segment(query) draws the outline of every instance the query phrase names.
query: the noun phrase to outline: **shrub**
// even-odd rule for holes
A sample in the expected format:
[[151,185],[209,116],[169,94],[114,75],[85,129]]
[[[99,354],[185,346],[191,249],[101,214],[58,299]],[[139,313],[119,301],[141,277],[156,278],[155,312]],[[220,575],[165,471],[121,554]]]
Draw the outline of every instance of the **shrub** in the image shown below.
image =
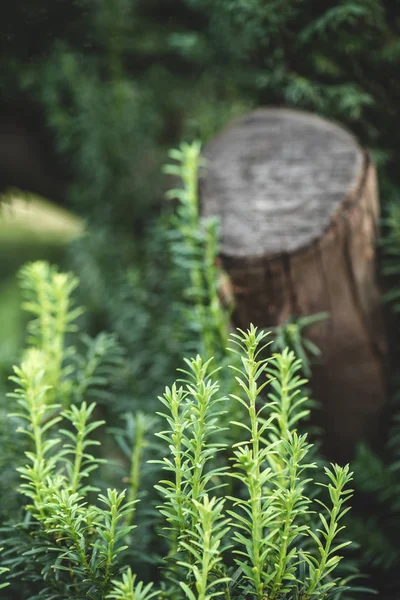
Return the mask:
[[[104,386],[103,378],[97,378],[90,351],[84,369],[66,335],[78,335],[76,321],[82,311],[73,305],[72,294],[77,285],[77,279],[40,262],[25,266],[20,275],[27,298],[25,306],[34,316],[29,325],[29,345],[12,379],[17,387],[11,397],[14,404],[12,422],[26,439],[25,462],[18,468],[21,478],[20,491],[24,499],[22,520],[9,526],[4,542],[3,560],[11,585],[3,592],[27,598],[150,598],[157,592],[168,598],[210,599],[217,596],[232,597],[307,599],[336,597],[348,586],[333,574],[340,561],[339,550],[350,543],[339,539],[339,521],[349,508],[345,505],[352,492],[347,487],[352,475],[347,467],[332,466],[326,469],[327,500],[321,496],[312,501],[315,485],[310,475],[316,464],[306,460],[311,444],[295,429],[305,413],[300,361],[287,349],[270,359],[262,358],[267,334],[254,328],[232,335],[231,343],[239,361],[232,361],[231,389],[240,390],[229,398],[221,394],[219,365],[198,356],[185,360],[184,380],[175,382],[161,397],[165,427],[156,434],[161,442],[162,457],[153,459],[166,473],[156,486],[160,497],[158,509],[165,526],[159,531],[160,518],[153,518],[151,559],[161,568],[154,582],[137,582],[130,546],[140,541],[140,523],[135,516],[142,473],[147,467],[141,461],[141,449],[152,440],[136,426],[137,441],[131,450],[130,485],[127,490],[109,488],[98,451],[104,423],[96,418],[96,404],[87,400],[90,388]],[[243,418],[231,426],[241,433],[233,443],[225,425],[235,413],[234,403],[241,405]],[[261,402],[263,388],[269,389],[269,402]],[[85,340],[91,349],[96,342]]]

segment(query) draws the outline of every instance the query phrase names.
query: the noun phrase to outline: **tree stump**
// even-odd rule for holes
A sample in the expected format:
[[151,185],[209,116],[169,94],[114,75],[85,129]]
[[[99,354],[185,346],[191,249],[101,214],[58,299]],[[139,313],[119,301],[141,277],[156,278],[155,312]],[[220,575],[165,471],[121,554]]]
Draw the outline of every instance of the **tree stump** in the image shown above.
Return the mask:
[[349,460],[357,440],[365,439],[374,445],[381,437],[386,396],[385,381],[386,345],[379,290],[377,285],[375,244],[378,230],[379,204],[375,169],[366,151],[361,148],[354,137],[338,125],[308,113],[283,109],[260,109],[240,118],[206,146],[203,153],[207,162],[206,175],[200,182],[201,211],[204,216],[217,215],[221,221],[221,260],[231,280],[235,301],[233,324],[246,329],[250,323],[266,328],[284,323],[289,316],[303,316],[328,311],[330,318],[310,328],[306,335],[322,350],[322,360],[313,368],[312,391],[322,405],[322,423],[325,433],[327,455],[339,461]]

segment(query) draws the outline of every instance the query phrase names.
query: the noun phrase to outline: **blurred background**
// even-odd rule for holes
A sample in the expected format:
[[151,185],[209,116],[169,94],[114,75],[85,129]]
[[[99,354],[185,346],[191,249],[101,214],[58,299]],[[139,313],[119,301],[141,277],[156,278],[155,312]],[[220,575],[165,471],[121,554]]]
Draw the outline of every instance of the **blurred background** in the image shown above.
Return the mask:
[[386,0],[252,0],[107,0],[101,3],[90,0],[34,0],[10,3],[0,28],[0,191],[5,201],[0,213],[0,324],[1,328],[0,357],[3,373],[18,353],[21,342],[21,320],[14,273],[23,262],[44,256],[57,263],[66,262],[81,275],[85,272],[82,294],[91,310],[91,327],[109,326],[110,312],[98,296],[115,287],[116,272],[141,261],[145,237],[154,236],[154,223],[162,211],[164,184],[160,171],[168,148],[187,138],[206,141],[233,118],[254,107],[268,105],[304,108],[337,121],[350,129],[371,152],[379,168],[381,198],[385,214],[396,205],[400,179],[398,160],[400,96],[400,10],[397,2]]

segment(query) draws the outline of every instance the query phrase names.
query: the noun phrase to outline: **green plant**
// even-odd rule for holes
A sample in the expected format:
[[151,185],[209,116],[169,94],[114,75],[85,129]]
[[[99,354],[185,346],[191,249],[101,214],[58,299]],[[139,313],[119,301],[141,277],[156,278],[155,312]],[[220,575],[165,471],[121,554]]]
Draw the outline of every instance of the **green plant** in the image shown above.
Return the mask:
[[[343,505],[351,494],[351,490],[344,489],[352,477],[348,467],[334,466],[326,471],[331,507],[320,500],[319,526],[309,518],[311,511],[309,493],[312,479],[304,475],[313,465],[304,460],[310,447],[305,435],[299,436],[293,427],[303,415],[300,409],[305,400],[297,394],[303,381],[296,375],[302,364],[289,352],[275,355],[270,364],[279,376],[271,382],[274,388],[273,401],[258,407],[259,395],[269,381],[257,382],[265,374],[267,360],[259,358],[265,333],[252,328],[233,337],[239,345],[242,367],[236,377],[245,397],[234,396],[247,410],[247,420],[239,424],[250,436],[250,440],[237,442],[233,447],[233,467],[219,466],[218,457],[227,449],[210,441],[220,435],[212,420],[214,416],[212,397],[219,403],[225,400],[216,396],[218,390],[207,371],[209,364],[193,360],[190,364],[189,379],[185,386],[167,388],[162,401],[168,412],[164,416],[170,428],[161,434],[173,454],[163,459],[164,469],[173,476],[157,487],[164,499],[160,509],[168,524],[167,530],[170,543],[168,569],[172,574],[172,597],[180,597],[175,584],[185,577],[182,567],[190,568],[193,577],[192,588],[187,582],[183,587],[187,596],[192,599],[195,589],[201,598],[222,595],[227,598],[242,593],[257,598],[330,598],[347,588],[330,574],[340,561],[337,551],[348,545],[348,540],[337,544],[334,540],[340,531],[338,522],[347,510]],[[231,506],[226,517],[223,512],[223,482],[229,476],[238,481],[235,493],[224,498]],[[233,568],[226,560],[226,544],[231,550],[240,575],[236,575],[235,591],[231,591]],[[215,539],[202,523],[207,512],[208,523],[215,523]],[[205,412],[211,411],[207,420],[199,419],[199,409],[207,397]],[[208,569],[210,543],[213,548],[214,569]],[[208,505],[210,489],[216,490],[215,505]],[[197,453],[200,430],[203,441],[202,449]],[[229,541],[221,543],[223,529]]]
[[288,346],[302,362],[302,369],[305,376],[309,378],[311,375],[311,364],[312,358],[316,358],[320,357],[321,353],[320,349],[309,339],[304,334],[304,330],[328,318],[328,313],[321,313],[297,318],[289,317],[285,323],[271,329],[274,337],[271,347],[271,351],[282,351]]
[[[127,358],[124,375],[132,394],[135,408],[141,409],[143,405],[157,411],[156,398],[162,393],[163,385],[172,383],[183,356],[192,356],[198,353],[208,357],[213,356],[219,361],[226,355],[231,308],[224,305],[219,296],[220,281],[223,275],[218,263],[218,223],[216,219],[202,219],[199,213],[198,180],[204,167],[200,155],[200,143],[196,141],[171,150],[171,163],[164,168],[173,178],[173,188],[168,194],[168,202],[160,218],[149,225],[148,234],[144,240],[136,240],[121,234],[111,236],[110,231],[102,230],[92,231],[74,242],[73,256],[75,269],[81,274],[83,295],[89,303],[88,319],[95,319],[96,323],[105,319],[123,347]],[[118,403],[121,413],[132,409],[132,404],[125,403],[123,407],[121,396]]]
[[129,567],[126,572],[122,576],[122,580],[113,580],[113,587],[111,592],[105,597],[111,600],[149,600],[159,593],[156,591],[151,591],[152,583],[145,585],[141,582],[136,583],[136,575],[133,574],[131,569]]
[[[199,356],[185,361],[184,379],[172,384],[161,399],[167,428],[157,434],[162,443],[163,458],[151,462],[161,465],[167,476],[155,486],[162,499],[159,510],[166,523],[167,558],[162,560],[151,551],[164,576],[160,581],[139,583],[126,561],[137,558],[129,550],[141,525],[134,513],[141,492],[144,451],[154,422],[140,414],[134,419],[128,492],[108,488],[103,494],[92,478],[95,471],[101,488],[107,488],[98,442],[92,435],[100,432],[103,422],[95,419],[96,405],[84,399],[90,386],[82,386],[82,373],[95,380],[95,368],[73,368],[81,362],[69,362],[72,346],[66,345],[66,332],[77,333],[73,322],[82,312],[73,306],[71,295],[77,283],[73,276],[60,274],[43,263],[28,265],[21,273],[29,299],[27,307],[35,316],[29,328],[31,343],[12,379],[17,388],[11,395],[17,407],[12,418],[27,441],[26,463],[18,469],[22,479],[21,492],[26,499],[24,520],[7,529],[4,554],[12,592],[16,577],[27,586],[26,598],[109,598],[113,599],[152,598],[159,587],[167,597],[209,600],[217,596],[265,598],[332,598],[348,587],[331,575],[340,562],[338,551],[350,542],[334,543],[339,530],[338,522],[346,510],[343,506],[350,493],[345,487],[351,478],[348,467],[326,469],[331,506],[320,500],[319,527],[311,510],[312,481],[306,474],[313,466],[305,459],[311,444],[294,429],[305,414],[300,363],[288,349],[269,360],[260,358],[266,334],[253,327],[234,335],[238,360],[232,365],[238,391],[230,400],[220,393],[221,370]],[[246,419],[231,426],[243,430],[247,440],[232,442],[225,432],[230,401],[238,402],[243,408]],[[259,404],[265,387],[270,386],[270,402]],[[157,520],[153,520],[153,541],[157,535]],[[120,430],[112,430],[113,434],[126,442]]]
[[[102,371],[105,353],[115,351],[115,340],[101,335],[94,341],[84,338],[84,346],[89,351],[76,359],[74,347],[66,345],[66,336],[77,331],[75,321],[83,312],[72,304],[72,293],[77,285],[77,280],[69,274],[61,274],[43,262],[28,264],[21,272],[22,285],[26,298],[23,306],[34,315],[28,327],[30,347],[26,350],[20,366],[15,368],[12,380],[17,387],[10,395],[18,407],[11,416],[18,425],[18,431],[26,437],[26,464],[18,468],[22,481],[20,489],[27,500],[24,510],[29,519],[14,527],[27,533],[25,553],[29,556],[36,553],[43,561],[32,561],[21,578],[36,581],[40,572],[43,579],[42,595],[68,597],[83,593],[92,598],[103,597],[111,588],[111,577],[116,574],[119,553],[124,550],[124,541],[132,528],[129,517],[136,500],[124,502],[124,492],[108,489],[105,494],[98,494],[99,490],[93,483],[93,472],[104,462],[95,451],[100,442],[92,439],[92,435],[105,421],[92,419],[96,403],[88,404],[84,398],[92,391],[108,384]],[[19,564],[16,547],[13,551],[7,539],[6,554],[11,565]]]
[[[400,94],[397,75],[400,52],[398,9],[390,0],[291,1],[193,0],[139,0],[135,3],[119,0],[103,3],[52,2],[30,0],[29,7],[22,3],[11,3],[1,43],[2,108],[15,107],[16,124],[28,119],[28,128],[38,129],[41,140],[50,128],[57,151],[70,174],[69,203],[97,227],[73,245],[73,262],[82,282],[80,291],[89,310],[84,328],[96,332],[105,326],[116,333],[128,355],[120,378],[111,363],[103,375],[108,384],[93,385],[84,392],[87,404],[101,397],[101,418],[113,410],[113,423],[128,410],[153,408],[164,384],[171,386],[182,355],[191,356],[201,351],[200,341],[208,347],[205,359],[217,354],[220,336],[199,331],[190,321],[195,298],[187,293],[183,311],[180,299],[193,267],[197,270],[205,254],[196,254],[197,265],[176,265],[164,217],[148,225],[149,208],[162,199],[161,181],[155,177],[164,156],[164,147],[185,136],[211,139],[232,117],[258,105],[284,105],[313,111],[340,122],[355,132],[378,164],[382,201],[395,200],[389,215],[388,252],[392,253],[388,296],[398,305],[398,193],[399,184],[397,120]],[[357,462],[356,474],[367,486],[367,499],[391,496],[390,502],[372,502],[372,515],[361,517],[357,538],[369,533],[360,554],[385,567],[398,562],[396,490],[397,466],[387,468],[387,456],[377,460],[368,453],[363,456],[363,474]],[[16,485],[14,469],[23,459],[28,437],[15,440],[5,421],[6,406],[2,407],[2,515],[14,515],[21,507],[13,491]],[[64,372],[59,381],[67,403],[79,403],[74,375]],[[293,327],[281,337],[276,331],[280,351],[300,333]],[[223,393],[233,392],[232,381],[222,369],[220,382]],[[200,305],[204,308],[201,320],[208,327],[212,320],[205,316],[209,307],[203,289]],[[231,405],[223,420],[242,422],[244,406],[238,403],[241,415],[233,417]],[[393,356],[397,355],[398,321],[392,320]],[[115,395],[115,379],[126,381],[132,395],[125,390]],[[238,433],[237,424],[224,433],[235,443]],[[19,545],[30,552],[30,537],[21,537]],[[37,104],[26,111],[25,97],[36,99]],[[75,356],[71,354],[62,367],[69,368]],[[147,467],[139,480],[148,484]],[[97,470],[99,480],[106,467]],[[196,323],[201,314],[195,307]],[[131,456],[131,447],[123,456]],[[3,554],[8,557],[8,543]]]
[[223,539],[230,530],[229,519],[225,518],[223,512],[224,500],[218,500],[214,497],[210,499],[206,493],[200,502],[193,500],[192,516],[196,527],[192,527],[190,540],[181,542],[182,547],[187,553],[190,562],[178,562],[181,566],[185,567],[192,576],[194,581],[193,591],[186,582],[181,581],[180,584],[185,594],[189,600],[210,600],[215,597],[223,595],[224,591],[217,590],[220,585],[230,583],[230,577],[215,577],[222,562],[223,547],[220,545]]
[[[41,352],[34,348],[28,354],[13,378],[18,387],[14,394],[19,406],[19,412],[13,416],[27,422],[27,426],[18,429],[33,441],[33,449],[26,453],[29,463],[19,469],[23,482],[20,490],[29,500],[26,510],[31,514],[38,527],[37,535],[46,544],[50,562],[46,567],[51,582],[51,572],[58,580],[60,571],[64,572],[65,592],[81,586],[90,597],[106,593],[110,586],[110,579],[115,570],[116,557],[123,549],[121,542],[130,530],[129,526],[120,527],[132,507],[132,502],[123,504],[124,495],[109,489],[106,496],[99,495],[98,500],[101,504],[92,505],[87,502],[88,493],[98,490],[86,482],[91,472],[98,467],[98,461],[89,451],[90,446],[98,444],[88,436],[103,423],[98,421],[90,421],[95,405],[87,406],[84,401],[79,407],[73,404],[68,410],[60,412],[60,405],[53,402],[51,396],[52,388],[46,384],[45,376],[47,365]],[[58,435],[54,435],[54,429],[64,418],[67,428],[58,430]]]
[[173,260],[177,268],[176,272],[182,277],[189,277],[189,282],[183,286],[186,303],[182,305],[183,320],[193,331],[192,337],[199,339],[196,350],[206,357],[216,356],[218,360],[225,351],[228,339],[230,313],[223,307],[219,294],[218,285],[220,278],[220,271],[217,265],[218,247],[218,218],[199,219],[198,179],[207,166],[205,160],[200,156],[201,144],[196,141],[190,144],[184,143],[179,148],[170,151],[169,155],[176,163],[164,166],[164,172],[178,178],[183,183],[181,188],[172,189],[167,193],[167,197],[178,201],[176,212],[171,218],[169,235],[172,243],[171,250]]
[[[211,359],[205,363],[198,355],[196,359],[187,360],[189,382],[185,389],[174,384],[171,388],[167,388],[161,400],[168,412],[159,414],[167,420],[168,429],[157,434],[171,450],[171,457],[166,457],[161,460],[164,469],[175,475],[173,481],[163,480],[155,487],[165,499],[159,511],[168,521],[170,546],[169,556],[173,558],[179,553],[180,539],[185,533],[189,518],[193,530],[196,531],[196,513],[192,509],[193,502],[201,502],[208,488],[210,480],[214,480],[214,486],[218,485],[221,473],[226,470],[226,466],[216,467],[214,462],[217,455],[227,446],[223,443],[217,442],[213,439],[217,430],[220,436],[223,430],[217,426],[222,413],[218,407],[224,399],[216,395],[219,389],[218,383],[210,381],[207,375]],[[209,468],[210,463],[214,463],[214,468]]]

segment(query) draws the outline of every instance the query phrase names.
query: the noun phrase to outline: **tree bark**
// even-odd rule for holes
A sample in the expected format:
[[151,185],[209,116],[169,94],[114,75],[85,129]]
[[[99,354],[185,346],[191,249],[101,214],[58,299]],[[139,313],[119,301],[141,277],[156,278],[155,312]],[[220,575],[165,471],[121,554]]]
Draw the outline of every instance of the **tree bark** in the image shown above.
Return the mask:
[[312,370],[312,391],[322,405],[320,422],[325,430],[325,451],[332,458],[343,462],[351,457],[356,442],[364,439],[375,445],[382,435],[386,397],[385,374],[386,341],[376,271],[375,244],[378,232],[379,202],[375,169],[368,155],[350,134],[337,125],[310,114],[283,109],[256,110],[234,123],[206,146],[204,153],[207,163],[206,174],[200,183],[201,208],[203,216],[218,215],[221,221],[221,260],[232,281],[235,302],[233,324],[246,329],[250,323],[266,328],[284,323],[289,316],[302,316],[327,311],[330,318],[310,328],[306,334],[322,351],[322,359]]

